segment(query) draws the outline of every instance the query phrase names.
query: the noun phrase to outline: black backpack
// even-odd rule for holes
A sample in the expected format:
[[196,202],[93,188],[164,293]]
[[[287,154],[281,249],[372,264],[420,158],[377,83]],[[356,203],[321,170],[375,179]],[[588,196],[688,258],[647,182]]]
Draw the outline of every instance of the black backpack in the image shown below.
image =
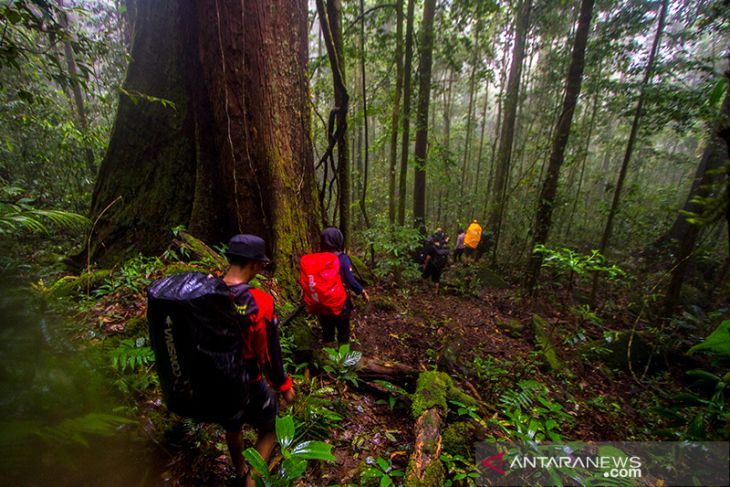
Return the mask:
[[432,257],[433,266],[437,269],[441,270],[447,265],[449,252],[447,248],[443,247],[435,247]]
[[242,353],[243,339],[242,328],[245,322],[237,312],[228,286],[220,279],[198,272],[190,272],[168,276],[155,282],[148,288],[148,308],[147,313],[151,345],[156,357],[156,366],[164,398],[169,410],[182,416],[203,422],[225,422],[240,419],[248,399],[251,373],[246,366]]
[[430,251],[434,246],[432,236],[424,240],[420,248],[416,249],[413,255],[414,262],[419,265],[422,265],[425,261],[426,256],[428,255]]

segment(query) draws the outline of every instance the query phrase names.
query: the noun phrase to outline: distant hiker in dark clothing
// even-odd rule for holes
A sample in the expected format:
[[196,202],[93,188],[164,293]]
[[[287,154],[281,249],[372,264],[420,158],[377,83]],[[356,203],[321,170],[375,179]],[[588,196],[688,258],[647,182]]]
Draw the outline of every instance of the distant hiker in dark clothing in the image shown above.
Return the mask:
[[[223,279],[230,289],[236,308],[244,321],[241,327],[244,334],[242,355],[250,365],[250,376],[256,380],[251,385],[250,398],[239,421],[221,425],[226,429],[226,439],[236,475],[241,478],[244,474],[242,424],[249,424],[257,430],[258,436],[255,447],[264,459],[268,460],[276,442],[275,421],[278,410],[276,392],[281,394],[285,404],[291,403],[296,396],[290,379],[284,369],[279,337],[278,322],[274,309],[273,298],[264,291],[251,287],[249,283],[270,261],[265,253],[265,242],[259,236],[242,234],[234,236],[230,241],[226,256],[231,266]],[[245,483],[250,486],[255,485],[249,474]]]
[[350,322],[353,305],[348,290],[362,296],[367,303],[369,296],[362,286],[355,278],[352,272],[352,262],[344,252],[344,236],[337,227],[326,227],[320,235],[320,253],[307,254],[301,257],[300,285],[302,285],[305,303],[309,312],[316,315],[323,331],[323,342],[342,344],[348,343],[350,339]]
[[491,234],[484,230],[481,235],[481,237],[477,246],[475,258],[476,262],[480,259],[482,255],[486,254],[489,250],[491,246],[492,238]]
[[465,249],[464,239],[465,237],[465,229],[459,229],[457,238],[453,258],[454,256],[454,262],[461,262]]
[[422,278],[426,279],[430,278],[435,285],[436,292],[439,292],[441,274],[448,261],[448,250],[446,246],[448,239],[440,228],[436,230],[433,236],[427,239],[427,249],[425,259],[422,268]]

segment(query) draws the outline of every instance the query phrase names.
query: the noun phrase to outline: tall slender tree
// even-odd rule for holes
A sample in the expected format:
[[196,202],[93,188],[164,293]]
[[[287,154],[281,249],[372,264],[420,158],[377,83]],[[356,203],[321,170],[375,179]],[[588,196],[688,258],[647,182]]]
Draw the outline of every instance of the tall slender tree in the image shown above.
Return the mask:
[[396,69],[395,92],[393,102],[391,120],[391,131],[390,148],[388,180],[389,184],[388,188],[389,200],[389,221],[391,224],[395,223],[396,213],[396,175],[398,147],[397,149],[400,115],[400,110],[401,94],[403,83],[403,0],[397,0],[396,5],[396,32],[395,63]]
[[403,92],[404,96],[404,100],[402,116],[402,125],[401,158],[398,201],[398,224],[402,226],[405,224],[406,191],[407,189],[407,174],[410,140],[411,79],[412,69],[413,45],[413,31],[415,0],[408,0],[407,6],[405,48],[404,73]]
[[495,174],[495,182],[491,195],[491,206],[488,223],[495,236],[492,260],[496,261],[503,218],[507,207],[507,189],[511,165],[512,149],[519,96],[520,83],[527,35],[529,28],[530,15],[532,0],[521,0],[518,6],[515,27],[514,45],[512,53],[512,59],[506,87],[506,96],[504,101],[503,116]]
[[[70,39],[70,35],[63,40],[64,56],[66,61],[76,113],[81,131],[85,134],[88,130],[89,126],[86,108],[79,74],[74,51]],[[96,175],[95,157],[90,145],[87,145],[84,149],[84,156],[86,160],[87,169],[92,176]],[[65,30],[69,28],[68,14],[64,11],[65,5],[63,0],[57,0],[58,5],[63,14],[60,18],[61,27]]]
[[426,171],[428,132],[428,119],[431,84],[432,56],[433,46],[433,28],[436,0],[425,0],[421,27],[420,46],[419,87],[417,113],[416,136],[414,152],[415,159],[414,178],[414,225],[425,233],[425,205],[426,183]]
[[[612,233],[614,220],[619,206],[621,194],[637,137],[646,96],[646,91],[653,77],[655,61],[659,48],[664,29],[669,0],[662,0],[657,22],[657,26],[652,45],[634,114],[630,133],[615,189],[612,202],[599,246],[599,252],[605,255]],[[598,283],[598,273],[594,275],[590,301],[594,302]]]
[[[534,241],[533,246],[546,243],[550,231],[552,220],[552,215],[561,167],[563,163],[565,150],[568,143],[573,116],[578,100],[581,88],[584,68],[585,53],[590,27],[594,4],[594,0],[582,0],[571,60],[566,81],[566,90],[562,110],[556,125],[547,172],[539,198],[535,224]],[[539,276],[542,260],[542,254],[533,252],[528,266],[525,283],[528,290],[533,291]]]
[[363,142],[364,146],[361,149],[364,160],[361,177],[362,181],[362,188],[360,202],[360,208],[365,225],[369,228],[370,224],[366,207],[366,203],[368,184],[369,162],[369,145],[368,114],[366,72],[365,25],[365,17],[364,0],[360,0],[360,52],[361,84],[361,89],[363,113]]
[[[471,71],[469,79],[469,91],[466,127],[464,149],[462,164],[461,179],[461,188],[466,189],[467,185],[467,180],[468,166],[471,149],[472,126],[474,115],[474,105],[478,67],[480,62],[480,37],[482,26],[482,21],[481,16],[477,14],[477,18],[475,26],[475,37],[472,57],[470,61],[471,65]],[[463,204],[459,206],[459,220],[461,220],[465,209],[467,205]]]
[[347,92],[342,25],[342,9],[341,0],[325,0],[316,0],[316,5],[333,75],[336,129],[335,129],[337,148],[337,175],[339,226],[345,238],[345,248],[349,247],[351,239],[351,181],[348,138],[346,133],[349,104],[349,96]]

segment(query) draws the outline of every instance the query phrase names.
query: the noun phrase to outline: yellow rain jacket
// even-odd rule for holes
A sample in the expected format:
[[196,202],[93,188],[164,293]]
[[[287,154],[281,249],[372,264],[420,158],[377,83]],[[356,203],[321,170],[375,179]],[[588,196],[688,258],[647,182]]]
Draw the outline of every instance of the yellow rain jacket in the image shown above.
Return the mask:
[[474,222],[469,225],[464,240],[464,244],[466,248],[476,249],[479,243],[481,237],[482,231],[482,227],[478,223]]

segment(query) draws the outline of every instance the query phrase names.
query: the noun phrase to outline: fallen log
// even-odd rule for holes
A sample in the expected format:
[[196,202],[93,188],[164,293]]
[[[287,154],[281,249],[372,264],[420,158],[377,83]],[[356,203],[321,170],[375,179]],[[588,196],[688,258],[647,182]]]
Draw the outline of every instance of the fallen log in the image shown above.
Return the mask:
[[452,378],[443,372],[433,371],[420,373],[418,380],[416,392],[412,395],[412,416],[417,419],[415,428],[416,436],[413,452],[410,458],[406,474],[404,485],[408,487],[433,486],[441,485],[445,474],[444,468],[439,458],[441,453],[441,431],[444,425],[444,417],[447,411],[448,400],[455,400],[468,404],[474,404],[474,399],[467,395],[456,386]]
[[442,442],[441,433],[443,425],[443,419],[440,407],[436,406],[426,410],[418,419],[415,426],[416,436],[413,453],[410,459],[404,485],[408,487],[414,486],[436,486],[441,485],[445,474],[444,468],[440,460]]
[[402,385],[415,382],[420,371],[413,367],[395,362],[382,361],[372,358],[362,357],[355,368],[359,379],[370,382],[377,380],[382,380],[390,382],[394,384]]

